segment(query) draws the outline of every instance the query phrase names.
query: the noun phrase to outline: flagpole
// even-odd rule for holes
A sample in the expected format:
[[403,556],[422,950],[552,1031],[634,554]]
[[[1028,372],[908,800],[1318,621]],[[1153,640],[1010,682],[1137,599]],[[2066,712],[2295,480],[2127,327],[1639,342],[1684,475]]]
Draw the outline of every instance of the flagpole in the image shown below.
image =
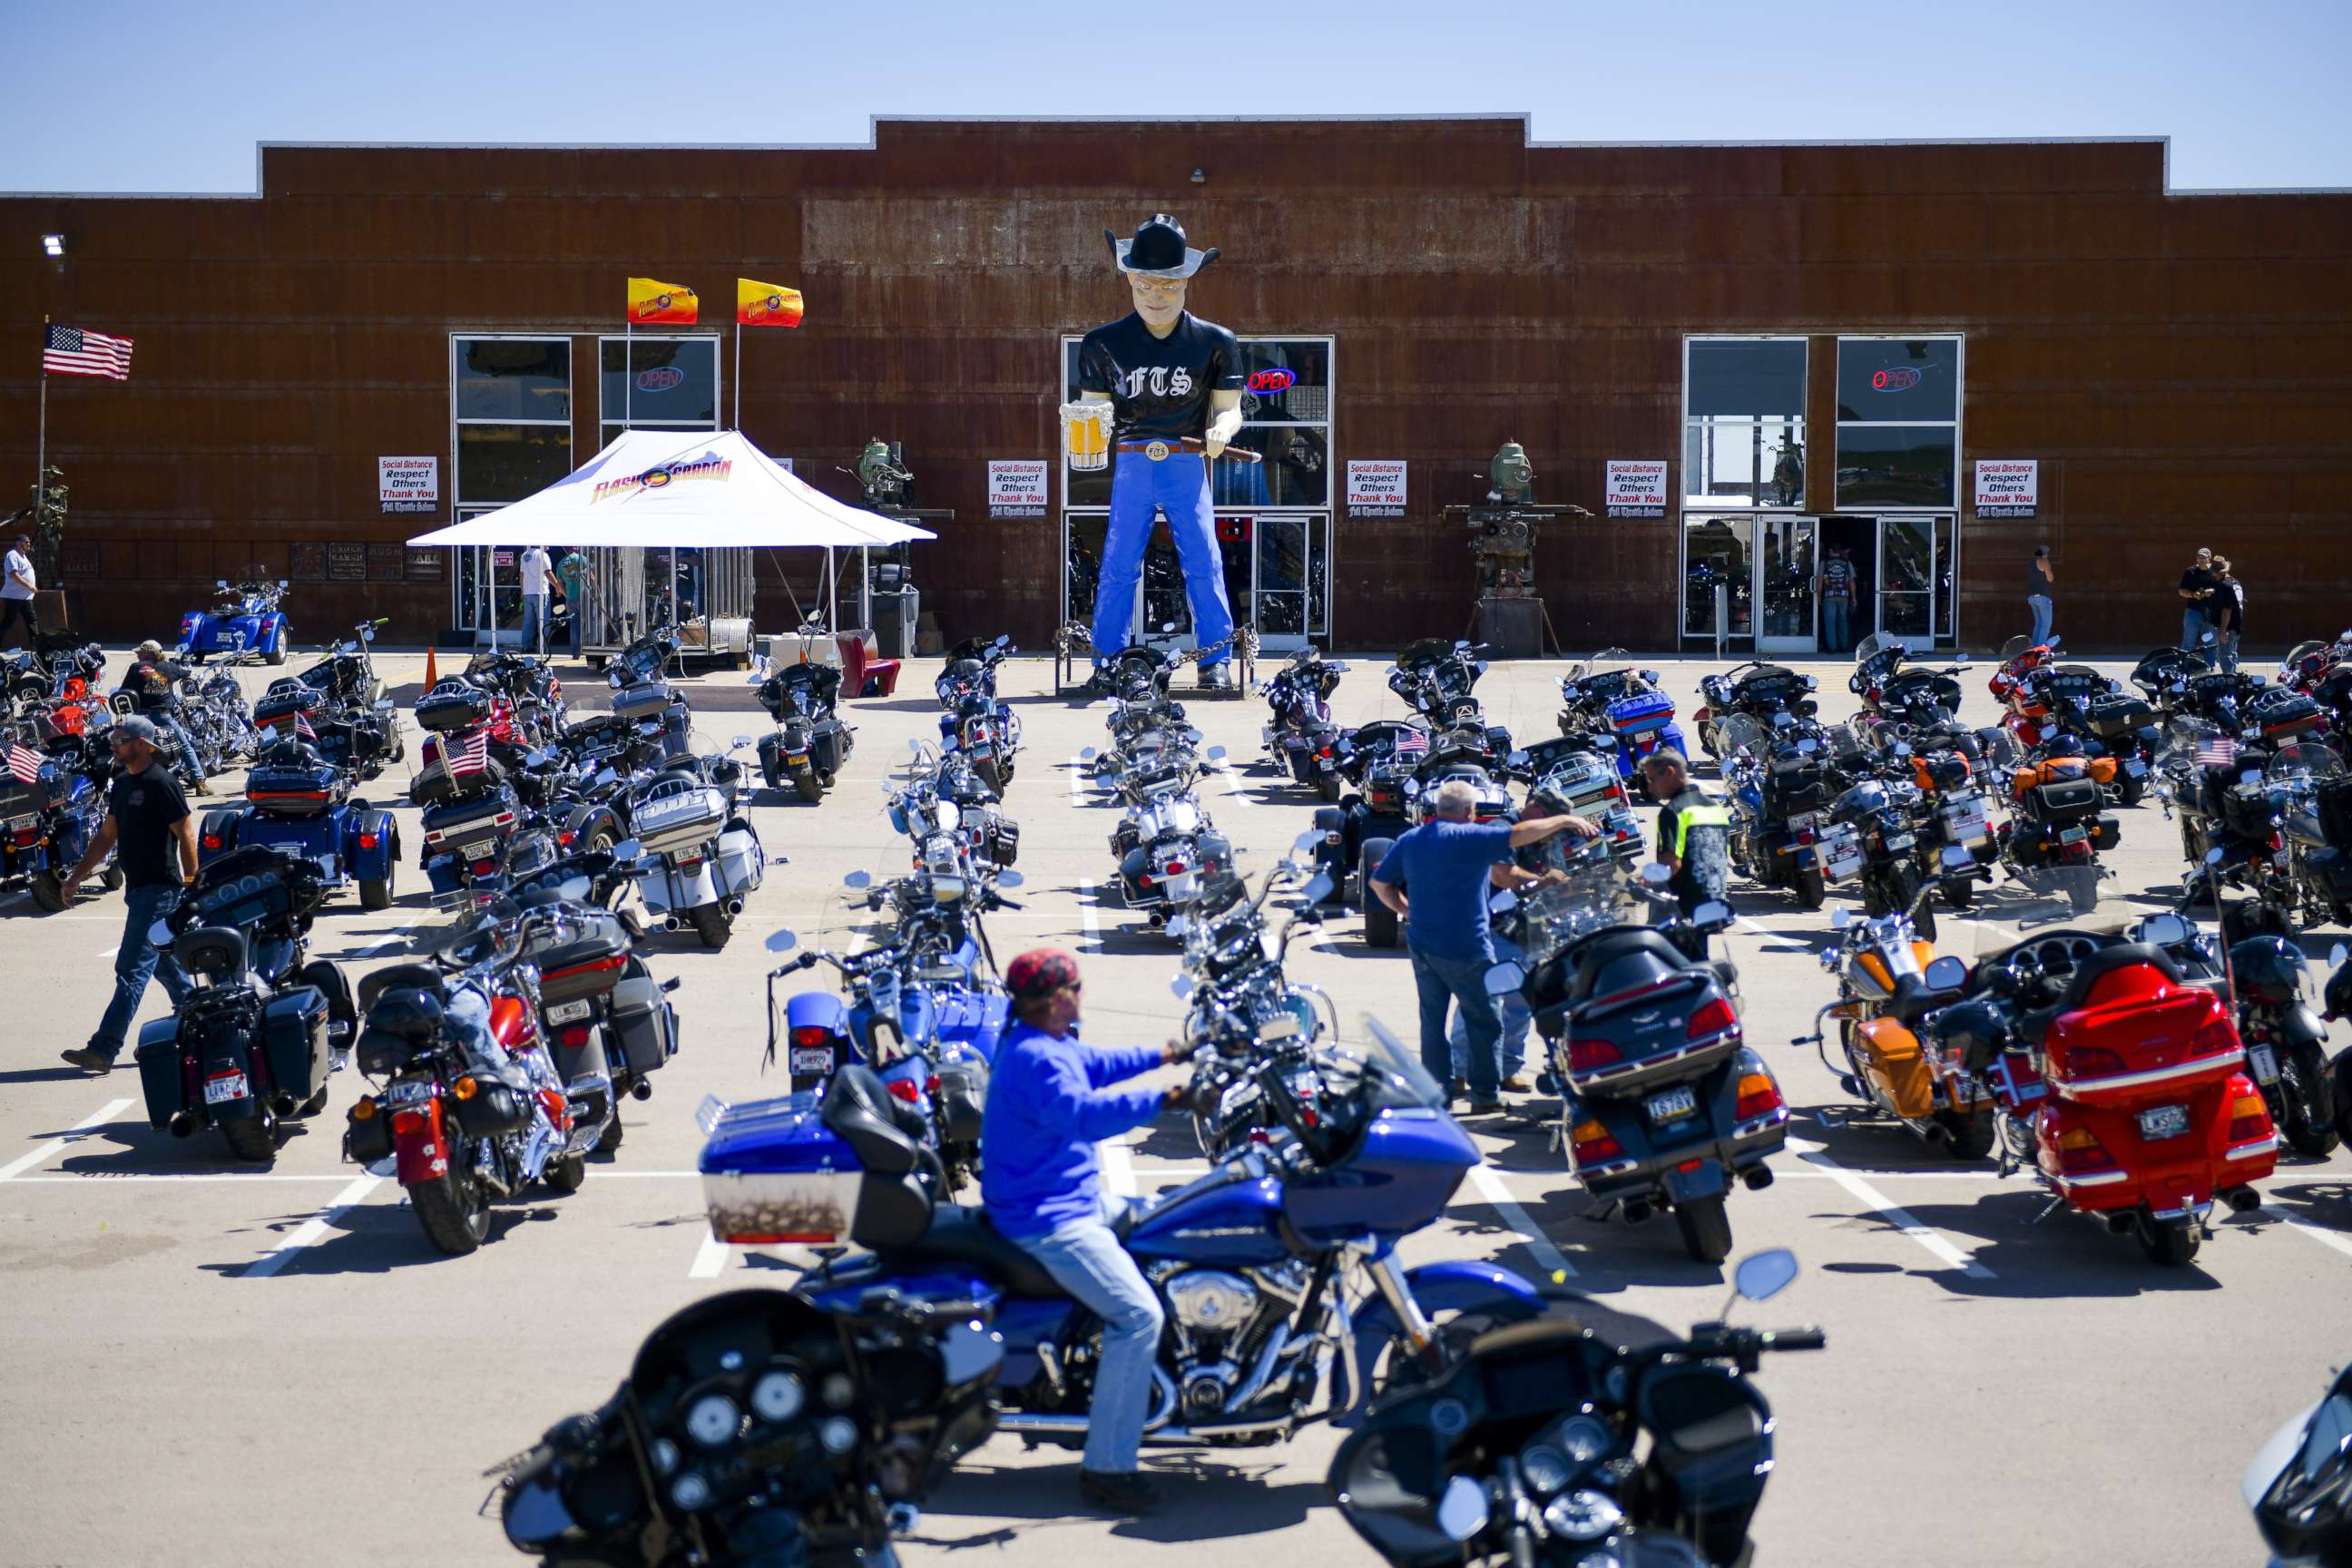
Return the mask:
[[625,431],[633,426],[634,354],[633,344],[634,310],[625,316]]
[[739,317],[734,336],[734,379],[733,427],[740,435],[740,393],[741,389],[740,355],[742,338],[742,325]]
[[38,401],[39,407],[36,482],[34,487],[35,525],[38,523],[38,511],[44,497],[46,471],[46,395],[48,378],[46,363],[47,340],[50,317],[45,313]]

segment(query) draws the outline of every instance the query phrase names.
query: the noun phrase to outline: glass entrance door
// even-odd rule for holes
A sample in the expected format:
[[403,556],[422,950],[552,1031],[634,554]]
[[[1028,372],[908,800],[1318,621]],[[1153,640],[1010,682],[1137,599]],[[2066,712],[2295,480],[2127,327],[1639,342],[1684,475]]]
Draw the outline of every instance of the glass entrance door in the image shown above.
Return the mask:
[[477,643],[520,639],[520,584],[518,565],[519,551],[509,547],[459,546],[455,551],[457,560],[455,590],[456,626],[475,632]]
[[1818,648],[1818,521],[1809,518],[1766,517],[1759,519],[1758,593],[1764,610],[1756,646],[1759,652],[1812,653]]
[[1918,649],[1949,639],[1949,629],[1937,624],[1935,587],[1938,580],[1936,520],[1930,516],[1891,516],[1879,518],[1876,627],[1882,633],[1900,637]]
[[[1215,532],[1228,600],[1237,623],[1255,628],[1262,648],[1281,653],[1328,634],[1328,572],[1330,513],[1242,512],[1218,510]],[[1173,624],[1172,646],[1192,647],[1192,621],[1178,552],[1164,521],[1157,519],[1141,564],[1132,626],[1153,629]],[[1065,512],[1063,620],[1087,622],[1093,620],[1108,521],[1102,512]]]

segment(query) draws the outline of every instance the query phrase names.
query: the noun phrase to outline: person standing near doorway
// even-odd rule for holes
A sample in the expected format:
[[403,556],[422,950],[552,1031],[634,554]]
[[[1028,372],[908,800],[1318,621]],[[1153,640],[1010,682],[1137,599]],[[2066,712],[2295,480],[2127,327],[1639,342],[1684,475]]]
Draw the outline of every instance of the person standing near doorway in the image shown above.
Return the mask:
[[1843,654],[1850,649],[1851,614],[1856,596],[1856,577],[1850,548],[1832,544],[1826,549],[1816,584],[1821,597],[1822,652]]
[[571,656],[576,661],[583,653],[586,592],[593,575],[583,552],[576,548],[567,551],[557,564],[556,573],[568,609]]
[[2225,671],[2237,671],[2244,601],[2243,588],[2233,576],[2231,563],[2227,557],[2215,556],[2212,561],[2213,588],[2208,612],[2216,637],[2214,667]]
[[2191,566],[2181,577],[2178,595],[2184,603],[2181,647],[2194,652],[2201,647],[2205,632],[2211,628],[2208,609],[2215,587],[2212,568],[2213,553],[2210,548],[2200,547]]
[[530,544],[520,552],[519,563],[523,615],[521,633],[523,647],[534,655],[545,653],[548,597],[554,577],[548,552],[541,545]]
[[2054,578],[2050,558],[2050,546],[2044,544],[2037,546],[2029,569],[2029,589],[2028,601],[2032,618],[2030,644],[2035,647],[2048,647],[2052,632]]

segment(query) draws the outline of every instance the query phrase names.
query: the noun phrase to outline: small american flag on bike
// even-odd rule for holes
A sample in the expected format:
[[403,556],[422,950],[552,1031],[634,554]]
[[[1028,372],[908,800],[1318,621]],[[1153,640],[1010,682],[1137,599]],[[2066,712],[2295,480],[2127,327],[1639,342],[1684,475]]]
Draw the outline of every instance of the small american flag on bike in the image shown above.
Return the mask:
[[37,784],[43,757],[41,753],[13,742],[8,747],[6,760],[8,772],[18,782],[28,784]]
[[2200,739],[2196,745],[2194,754],[2196,763],[2201,767],[2219,768],[2233,765],[2239,755],[2239,744],[2228,736],[2210,736]]
[[445,764],[453,777],[480,774],[487,771],[489,738],[488,729],[478,729],[461,742],[454,746],[445,747],[444,755]]
[[1417,730],[1399,731],[1394,748],[1397,755],[1425,754],[1430,744],[1426,733]]
[[308,720],[306,715],[298,710],[294,715],[294,726],[299,735],[305,739],[314,741],[318,739],[317,733]]

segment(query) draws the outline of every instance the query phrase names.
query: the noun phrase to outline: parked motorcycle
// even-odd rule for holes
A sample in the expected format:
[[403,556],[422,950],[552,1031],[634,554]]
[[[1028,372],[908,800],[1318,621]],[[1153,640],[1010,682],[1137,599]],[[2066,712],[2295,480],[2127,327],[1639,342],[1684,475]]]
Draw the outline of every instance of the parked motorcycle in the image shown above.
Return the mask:
[[[705,947],[715,949],[724,946],[746,898],[762,884],[766,858],[754,826],[735,809],[740,766],[730,758],[704,759],[697,770],[666,769],[632,788],[626,816],[643,853],[638,864],[638,892],[648,912],[658,917],[664,930],[675,931],[690,923]],[[751,747],[751,737],[738,736],[733,743],[738,751]]]
[[1010,704],[996,696],[997,666],[1015,650],[1009,638],[1001,635],[993,639],[968,638],[950,649],[934,689],[945,711],[940,721],[942,742],[952,742],[992,790],[1002,795],[1012,779],[1021,739],[1021,721]]
[[332,963],[307,960],[307,933],[325,890],[324,879],[312,862],[274,849],[247,847],[217,858],[201,869],[181,901],[149,934],[189,975],[194,987],[172,1016],[142,1026],[135,1054],[149,1124],[183,1139],[205,1127],[216,1128],[236,1159],[257,1164],[274,1161],[279,1122],[309,1118],[324,1110],[331,1054],[350,1046],[354,1013],[349,988]]
[[[38,725],[21,718],[0,736],[5,766],[0,769],[0,889],[24,889],[37,908],[50,914],[67,908],[63,881],[79,862],[108,814],[107,785],[112,766],[101,739],[92,734],[57,735],[43,747]],[[110,849],[99,869],[101,885],[110,891],[121,888],[123,876]]]
[[[1825,1349],[1820,1329],[1760,1331],[1713,1321],[1633,1350],[1615,1345],[1566,1317],[1483,1335],[1439,1375],[1386,1392],[1335,1456],[1328,1482],[1341,1515],[1392,1568],[1433,1568],[1507,1559],[1518,1568],[1696,1568],[1750,1561],[1750,1523],[1773,1468],[1774,1415],[1750,1380],[1766,1352]],[[1794,1254],[1777,1248],[1743,1258],[1734,1272],[1734,1299],[1761,1302],[1781,1292],[1799,1272]]]
[[1866,916],[1906,912],[1931,943],[1937,935],[1933,905],[1918,896],[1945,875],[1973,879],[1978,865],[1969,850],[1948,847],[1932,875],[1920,865],[1918,823],[1927,812],[1922,793],[1909,774],[1908,753],[1885,758],[1881,776],[1865,776],[1832,800],[1821,846],[1825,875],[1832,881],[1858,880]]
[[391,814],[352,796],[352,775],[303,740],[273,742],[255,760],[247,776],[246,805],[205,811],[198,828],[198,868],[220,855],[254,845],[274,847],[308,858],[319,866],[330,889],[355,880],[362,909],[373,911],[390,908],[395,895],[400,832]]
[[2089,756],[2064,732],[2050,733],[2037,748],[2019,755],[2010,736],[1995,731],[1990,760],[2008,771],[2008,799],[2012,815],[1995,830],[2000,859],[2019,879],[2042,889],[2054,882],[2064,889],[2075,914],[2084,913],[2095,907],[2100,879],[2105,874],[2097,857],[2120,842],[2120,823],[2105,813],[2104,787],[2114,781],[2116,765],[2113,758]]
[[638,737],[641,744],[661,756],[684,756],[691,752],[691,709],[685,697],[667,680],[667,672],[678,661],[681,644],[675,626],[662,625],[636,637],[607,662],[606,678],[612,690],[611,711],[615,721]]
[[2328,1393],[2315,1405],[2288,1421],[2263,1446],[2243,1474],[2241,1493],[2273,1555],[2270,1568],[2352,1568],[2352,1367],[2337,1373]]
[[284,664],[290,641],[290,626],[281,605],[290,584],[286,581],[247,580],[233,585],[226,580],[215,580],[215,600],[208,611],[189,611],[182,616],[178,641],[197,664],[216,657],[235,663],[256,655],[270,666]]
[[1768,734],[1779,729],[1782,713],[1793,719],[1811,718],[1817,710],[1815,678],[1765,662],[1751,661],[1722,673],[1703,677],[1699,684],[1705,701],[1692,718],[1702,746],[1711,759],[1726,760],[1737,748],[1724,728],[1735,717],[1746,717]]
[[[1732,822],[1727,842],[1734,869],[1763,887],[1790,889],[1802,910],[1815,910],[1824,901],[1831,869],[1825,840],[1837,777],[1821,736],[1792,719],[1769,734],[1757,720],[1740,711],[1715,726],[1725,783],[1724,802]],[[1839,873],[1847,876],[1859,869],[1858,861]]]
[[1500,756],[1515,749],[1507,729],[1488,725],[1473,689],[1488,667],[1489,646],[1423,637],[1401,649],[1389,674],[1388,684],[1434,731],[1473,726],[1486,731],[1491,747]]
[[1327,658],[1309,645],[1293,651],[1286,664],[1258,688],[1272,710],[1262,732],[1266,753],[1293,782],[1314,790],[1327,802],[1339,801],[1344,784],[1343,766],[1346,738],[1331,718],[1328,700],[1349,666],[1343,660]]
[[2116,935],[2068,930],[2034,935],[1977,963],[1961,1001],[1938,1010],[1927,1023],[1934,1047],[1957,1069],[1982,1077],[1993,1086],[2001,1171],[2030,1163],[2057,1205],[2096,1216],[2116,1234],[2133,1234],[2153,1262],[2179,1267],[2194,1259],[2216,1200],[2241,1213],[2260,1205],[2253,1184],[2273,1173],[2278,1139],[2262,1094],[2241,1069],[2246,1056],[2225,1004],[2212,990],[2189,983],[2163,947]]
[[[1838,977],[1838,997],[1814,1016],[1814,1031],[1790,1043],[1813,1045],[1844,1091],[1861,1102],[1860,1108],[1834,1118],[1824,1111],[1824,1125],[1883,1117],[1962,1160],[1980,1159],[1990,1152],[1996,1137],[1994,1098],[1983,1077],[1922,1044],[1923,1020],[1937,1008],[1958,1000],[1968,981],[1968,965],[1957,957],[1936,957],[1932,941],[1920,940],[1908,916],[1898,912],[1854,921],[1841,908],[1832,917],[1840,942],[1821,955],[1822,965]],[[1837,1019],[1841,1060],[1829,1056],[1822,1026],[1830,1018]]]
[[759,738],[758,752],[763,778],[771,788],[782,788],[788,778],[801,801],[819,802],[854,750],[854,731],[835,712],[841,672],[832,666],[803,663],[772,668],[765,654],[757,658],[751,683],[758,687],[758,700],[780,728]]
[[1675,721],[1675,705],[1664,691],[1658,670],[1632,668],[1626,649],[1612,647],[1574,666],[1559,681],[1564,705],[1558,721],[1562,736],[1585,735],[1607,743],[1614,752],[1619,777],[1649,800],[1648,784],[1640,771],[1641,761],[1662,745],[1687,754],[1689,745]]
[[595,1563],[614,1568],[898,1568],[891,1541],[915,1527],[918,1504],[945,1479],[956,1458],[984,1442],[995,1426],[988,1394],[1004,1352],[971,1302],[879,1294],[842,1307],[819,1307],[803,1292],[749,1289],[706,1298],[670,1316],[648,1336],[614,1396],[596,1410],[555,1423],[529,1451],[499,1467],[499,1513],[509,1542],[550,1568]]

